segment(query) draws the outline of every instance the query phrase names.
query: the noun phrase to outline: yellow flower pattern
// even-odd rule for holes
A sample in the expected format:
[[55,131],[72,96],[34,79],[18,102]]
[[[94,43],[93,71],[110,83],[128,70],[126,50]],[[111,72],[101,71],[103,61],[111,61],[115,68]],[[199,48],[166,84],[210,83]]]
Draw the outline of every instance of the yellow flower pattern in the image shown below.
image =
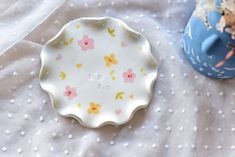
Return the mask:
[[[118,63],[118,61],[115,55],[115,53],[110,53],[103,57],[105,66],[109,68],[112,66],[117,65]],[[90,102],[86,108],[87,108],[87,113],[91,115],[98,115],[100,114],[101,106],[100,104],[94,102]],[[120,91],[116,93],[114,99],[118,101],[119,100],[123,100],[125,97],[129,99],[134,99],[134,95],[133,94],[125,95],[127,94],[123,91]],[[69,38],[62,41],[62,43],[66,46],[68,46],[73,43],[75,39],[72,37]],[[109,74],[112,80],[116,80],[116,74],[115,70],[111,69],[110,70]],[[61,71],[59,75],[59,76],[61,80],[65,80],[67,77],[67,73],[63,71]],[[110,36],[115,37],[115,29],[113,28],[108,28],[107,30]],[[75,64],[77,69],[81,69],[83,65],[84,64],[78,63]],[[81,109],[84,107],[79,103],[75,104],[75,105],[77,109]],[[140,73],[145,76],[146,74],[144,68],[140,68]],[[114,111],[118,116],[121,112],[121,109],[119,109]],[[126,47],[127,46],[126,43],[122,43],[121,45],[122,47]],[[79,29],[80,27],[79,23],[78,25],[77,23],[76,28]],[[140,48],[143,52],[143,48],[141,47]],[[58,60],[61,59],[63,58],[58,58]],[[57,107],[59,106],[54,106]],[[100,59],[102,59],[101,57]]]
[[101,106],[98,104],[93,103],[95,102],[91,102],[89,108],[88,109],[88,113],[91,114],[98,115],[100,111]]
[[[119,124],[130,119],[132,115],[142,104],[137,101],[150,102],[149,97],[152,93],[153,89],[146,89],[147,84],[153,84],[156,78],[156,71],[157,67],[153,58],[152,58],[148,41],[138,33],[128,28],[123,22],[110,18],[100,19],[85,19],[72,21],[61,30],[61,35],[52,39],[53,44],[46,44],[43,54],[40,76],[41,85],[51,97],[53,106],[58,112],[63,114],[65,110],[68,114],[82,122],[86,127],[93,128],[99,127],[102,123],[106,124],[114,120],[113,124]],[[146,77],[151,73],[151,78]]]
[[82,64],[76,64],[76,66],[78,69],[82,67]]
[[116,65],[118,62],[117,61],[114,53],[110,54],[112,55],[106,56],[105,55],[104,59],[106,67],[110,67],[112,65]]

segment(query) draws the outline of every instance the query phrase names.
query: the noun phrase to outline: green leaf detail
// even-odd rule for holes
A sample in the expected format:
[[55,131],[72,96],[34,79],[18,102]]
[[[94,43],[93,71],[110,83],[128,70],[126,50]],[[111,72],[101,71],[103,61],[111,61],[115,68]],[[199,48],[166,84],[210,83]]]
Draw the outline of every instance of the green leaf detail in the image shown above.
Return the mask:
[[115,73],[115,71],[113,69],[111,72],[110,70],[110,75],[112,79],[112,80],[116,80]]
[[117,99],[122,100],[124,96],[124,92],[118,92],[115,97],[116,100],[119,100]]
[[74,42],[74,38],[70,38],[69,42],[72,43]]
[[63,43],[65,46],[69,46],[68,45],[73,43],[74,42],[74,38],[72,36],[69,40],[68,38],[68,41],[66,40],[63,41]]
[[115,37],[115,29],[111,28],[108,28],[108,33],[113,37]]
[[113,70],[111,72],[110,70],[110,75],[112,75],[116,72]]
[[60,72],[60,76],[61,80],[65,80],[67,75],[66,74],[65,72]]
[[141,67],[140,71],[145,77],[147,75],[144,69],[142,68]]
[[65,39],[65,41],[63,41],[63,43],[66,47],[68,44],[68,43]]

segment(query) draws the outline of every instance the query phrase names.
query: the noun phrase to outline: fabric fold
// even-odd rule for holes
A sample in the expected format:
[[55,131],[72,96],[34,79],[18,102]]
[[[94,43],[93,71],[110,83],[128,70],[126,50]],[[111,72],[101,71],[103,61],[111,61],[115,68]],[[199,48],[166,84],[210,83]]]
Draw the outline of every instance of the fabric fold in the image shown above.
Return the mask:
[[[34,0],[28,1],[30,0],[23,0],[19,1],[16,1],[9,6],[6,6],[7,9],[1,12],[0,13],[0,35],[1,33],[0,40],[0,56],[8,49],[28,35],[31,32],[39,25],[45,20],[59,7],[64,3],[64,0],[52,0],[54,1],[46,0],[42,1]],[[7,5],[7,3],[4,4]]]

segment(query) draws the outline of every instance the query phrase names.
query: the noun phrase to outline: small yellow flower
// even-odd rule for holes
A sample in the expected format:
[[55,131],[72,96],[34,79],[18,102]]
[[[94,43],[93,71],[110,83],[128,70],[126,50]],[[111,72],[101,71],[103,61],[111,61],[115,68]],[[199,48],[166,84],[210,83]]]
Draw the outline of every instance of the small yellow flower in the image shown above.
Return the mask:
[[112,65],[116,65],[118,63],[115,57],[115,54],[112,53],[111,55],[107,56],[104,57],[105,63],[106,66],[109,67]]
[[88,110],[88,113],[91,114],[93,114],[98,115],[100,111],[101,106],[98,104],[94,104],[96,103],[92,102],[91,101],[90,106]]
[[76,28],[79,29],[80,27],[79,23],[78,25],[77,23]]
[[76,64],[76,66],[78,69],[81,68],[82,64]]

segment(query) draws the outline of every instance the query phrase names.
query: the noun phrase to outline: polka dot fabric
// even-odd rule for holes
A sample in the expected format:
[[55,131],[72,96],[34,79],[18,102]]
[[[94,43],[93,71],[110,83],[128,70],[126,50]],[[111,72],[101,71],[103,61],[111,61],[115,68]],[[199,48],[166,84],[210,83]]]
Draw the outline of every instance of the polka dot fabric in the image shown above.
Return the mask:
[[[0,123],[0,156],[16,156],[55,157],[59,156],[82,157],[154,157],[158,156],[165,157],[189,157],[208,157],[235,156],[235,83],[233,79],[223,81],[206,78],[192,69],[183,55],[181,38],[183,30],[193,10],[194,5],[193,0],[170,0],[166,1],[158,0],[102,0],[76,1],[69,0],[64,3],[23,40],[19,42],[0,57]],[[43,45],[59,31],[66,22],[83,16],[110,16],[119,18],[138,31],[143,33],[150,42],[152,47],[152,52],[159,65],[157,82],[154,88],[154,96],[148,108],[137,112],[131,121],[124,125],[118,127],[112,126],[105,126],[98,129],[89,129],[82,126],[73,119],[60,117],[52,107],[48,95],[40,88],[38,77],[40,65],[40,59],[39,55]],[[14,9],[8,9],[12,14],[16,14]]]

